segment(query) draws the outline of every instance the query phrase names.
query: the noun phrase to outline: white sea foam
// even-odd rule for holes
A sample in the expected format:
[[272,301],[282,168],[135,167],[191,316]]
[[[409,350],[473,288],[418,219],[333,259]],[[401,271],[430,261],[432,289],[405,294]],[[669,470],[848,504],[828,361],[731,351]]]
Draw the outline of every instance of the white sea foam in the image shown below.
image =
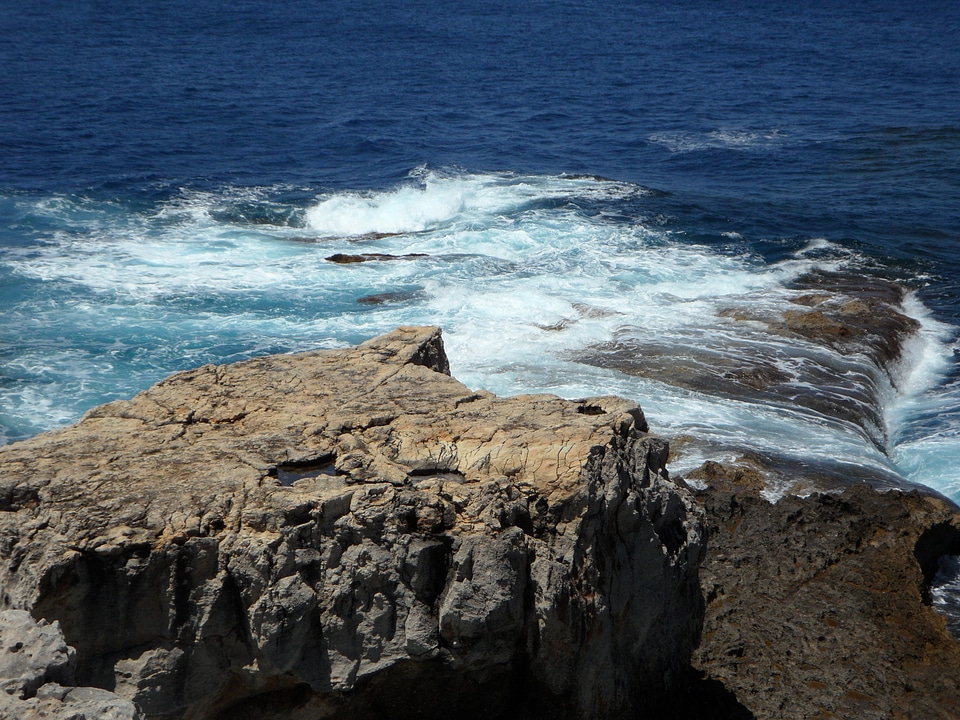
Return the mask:
[[359,236],[374,233],[415,233],[438,228],[455,220],[468,222],[475,216],[489,216],[508,211],[529,200],[546,198],[552,195],[550,185],[542,183],[528,183],[522,177],[485,175],[438,176],[428,172],[417,173],[418,183],[380,192],[354,193],[335,193],[323,198],[306,212],[306,221],[309,228],[323,235],[334,236]]
[[895,374],[896,391],[886,404],[886,415],[891,434],[891,454],[897,470],[914,481],[933,487],[953,497],[960,497],[960,424],[955,420],[960,411],[960,386],[944,384],[957,348],[956,337],[957,329],[935,320],[914,294],[905,297],[904,309],[907,314],[920,322],[920,331],[907,342]]
[[755,130],[728,128],[722,128],[704,132],[668,131],[654,133],[648,136],[648,141],[665,147],[673,153],[686,153],[709,149],[722,149],[747,150],[758,147],[766,147],[783,141],[786,135],[781,129]]
[[930,588],[931,598],[935,607],[946,616],[949,630],[955,635],[960,631],[960,557],[956,556],[947,555],[939,557],[938,570]]
[[[814,448],[825,457],[889,470],[892,462],[867,440],[862,428],[790,404],[717,397],[574,361],[580,352],[619,337],[675,348],[679,356],[704,346],[764,355],[803,391],[803,365],[815,356],[789,355],[760,320],[732,319],[742,309],[760,317],[791,309],[789,283],[807,271],[858,266],[859,257],[823,239],[813,239],[792,257],[773,265],[692,243],[680,233],[625,220],[623,206],[645,196],[642,187],[587,178],[422,173],[401,188],[375,193],[328,192],[309,208],[278,208],[268,190],[232,190],[220,194],[185,192],[148,214],[118,213],[116,208],[86,208],[41,244],[0,256],[4,270],[55,290],[47,303],[20,308],[35,332],[98,354],[103,364],[97,377],[85,377],[67,362],[54,367],[49,385],[31,389],[46,401],[2,400],[33,427],[54,425],[76,410],[57,398],[68,392],[96,402],[118,387],[139,388],[174,369],[206,362],[235,360],[265,352],[343,346],[408,323],[442,325],[454,373],[466,384],[500,393],[552,392],[569,398],[614,393],[639,400],[655,430],[666,435],[692,435],[721,444],[754,447],[801,460]],[[912,418],[934,412],[942,398],[935,389],[949,362],[949,329],[933,323],[913,297],[907,307],[925,329],[909,354],[888,407],[897,467],[909,477],[928,474],[943,488],[950,487],[948,458],[960,459],[960,441],[953,426],[911,435]],[[416,259],[337,265],[324,259],[334,253],[426,254]],[[244,222],[246,207],[258,208],[267,203],[268,218],[299,214],[305,223]],[[116,351],[95,348],[84,328],[118,343]],[[67,212],[59,201],[49,212]],[[371,232],[399,234],[363,238]]]
[[404,188],[394,191],[372,195],[336,195],[320,202],[306,213],[308,226],[319,233],[335,236],[353,236],[374,233],[398,233],[417,232],[436,227],[456,217],[464,207],[466,199],[462,190],[453,188],[430,192],[420,188]]
[[960,421],[960,386],[955,382],[947,384],[945,379],[956,349],[956,329],[933,320],[922,305],[907,304],[912,315],[922,321],[921,332],[907,346],[899,374],[898,395],[888,406],[888,421],[892,431],[892,458],[898,471],[915,482],[930,486],[956,499],[960,499]]
[[[956,340],[956,329],[935,319],[929,310],[920,302],[915,293],[909,293],[904,299],[902,308],[908,316],[918,321],[920,328],[919,332],[908,339],[901,358],[895,369],[896,373],[895,383],[904,406],[890,409],[908,414],[916,414],[908,408],[910,403],[920,402],[923,394],[932,389],[943,379],[949,370]],[[899,418],[894,416],[896,425]]]

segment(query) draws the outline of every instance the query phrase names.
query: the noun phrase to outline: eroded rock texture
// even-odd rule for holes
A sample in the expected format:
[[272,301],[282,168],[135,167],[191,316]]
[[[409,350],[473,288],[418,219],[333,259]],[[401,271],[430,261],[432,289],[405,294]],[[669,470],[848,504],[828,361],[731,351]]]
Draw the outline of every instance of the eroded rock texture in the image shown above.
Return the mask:
[[774,505],[761,498],[754,480],[757,470],[713,465],[699,475],[709,486],[697,494],[708,513],[709,548],[701,573],[707,605],[702,644],[695,654],[695,664],[709,679],[723,684],[750,711],[733,717],[785,720],[844,718],[863,720],[946,720],[960,717],[960,644],[947,632],[945,619],[931,608],[927,588],[935,572],[939,555],[960,553],[960,516],[955,505],[940,498],[915,492],[879,492],[861,483],[841,493],[783,497]]
[[133,703],[103,689],[73,686],[76,657],[74,649],[68,646],[58,624],[35,621],[28,612],[21,610],[2,610],[0,614],[0,718],[11,720],[40,720],[44,718],[56,720],[143,720],[143,715]]
[[648,435],[640,407],[615,397],[572,402],[544,395],[502,399],[471,391],[450,377],[438,329],[405,327],[353,349],[274,357],[178,374],[132,399],[96,408],[75,426],[0,449],[0,575],[2,607],[29,609],[35,617],[58,621],[77,656],[77,680],[137,701],[150,718],[547,717],[625,717],[655,702],[684,675],[701,627],[703,602],[696,571],[703,553],[702,510],[665,473],[666,444]]

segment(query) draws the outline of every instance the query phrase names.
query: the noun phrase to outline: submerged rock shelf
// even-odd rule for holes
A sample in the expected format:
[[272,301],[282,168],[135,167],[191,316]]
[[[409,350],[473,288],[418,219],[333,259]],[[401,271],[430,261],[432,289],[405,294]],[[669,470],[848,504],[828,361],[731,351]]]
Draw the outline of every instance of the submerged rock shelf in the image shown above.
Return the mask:
[[[732,717],[854,717],[951,717],[960,712],[960,647],[931,607],[928,589],[940,555],[960,552],[960,519],[954,506],[938,497],[856,488],[840,496],[789,497],[774,505],[759,497],[763,467],[747,473],[715,464],[698,475],[698,492],[667,473],[668,444],[652,435],[637,404],[614,396],[571,401],[544,395],[503,398],[470,390],[452,378],[437,328],[402,328],[352,349],[271,357],[177,374],[132,399],[95,408],[76,425],[0,449],[0,609],[28,610],[34,618],[58,623],[76,658],[75,684],[109,690],[156,720],[199,718],[521,718]],[[37,703],[36,687],[16,686],[7,702]]]
[[794,280],[785,296],[777,303],[749,302],[718,309],[716,322],[723,332],[705,333],[697,326],[687,328],[684,334],[665,340],[639,326],[625,326],[612,341],[597,344],[574,356],[577,361],[665,383],[726,400],[751,403],[759,409],[767,408],[855,430],[884,454],[890,444],[883,410],[904,378],[900,364],[905,347],[920,329],[920,322],[904,314],[905,289],[890,280],[869,275],[818,271],[805,274]]

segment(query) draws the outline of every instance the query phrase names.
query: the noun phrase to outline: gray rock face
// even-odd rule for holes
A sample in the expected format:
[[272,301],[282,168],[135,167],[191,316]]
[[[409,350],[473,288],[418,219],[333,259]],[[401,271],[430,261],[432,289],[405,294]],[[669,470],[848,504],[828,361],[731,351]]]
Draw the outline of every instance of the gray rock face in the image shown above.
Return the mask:
[[143,720],[144,716],[133,703],[100,688],[72,687],[75,667],[75,651],[66,644],[58,623],[37,622],[24,610],[5,610],[0,612],[0,718],[12,720],[38,720],[43,717],[64,720]]
[[21,699],[35,696],[40,686],[50,682],[71,684],[75,669],[75,652],[66,643],[58,623],[36,622],[27,611],[20,610],[0,611],[0,693],[14,696]]
[[499,398],[472,392],[452,378],[437,329],[403,328],[353,349],[274,357],[178,374],[133,399],[97,408],[72,427],[0,449],[0,602],[58,622],[77,653],[77,679],[137,702],[150,718],[498,717],[624,718],[662,699],[685,675],[704,615],[697,570],[704,552],[701,509],[666,473],[667,444],[649,436],[640,407],[616,397],[567,402],[551,396]]

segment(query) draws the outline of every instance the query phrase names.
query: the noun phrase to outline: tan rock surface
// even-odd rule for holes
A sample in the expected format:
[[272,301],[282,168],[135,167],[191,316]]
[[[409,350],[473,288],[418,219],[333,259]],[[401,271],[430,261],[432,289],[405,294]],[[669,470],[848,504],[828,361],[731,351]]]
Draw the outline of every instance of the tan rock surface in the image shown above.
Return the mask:
[[703,617],[696,569],[703,552],[700,511],[687,491],[667,479],[665,443],[648,436],[640,407],[618,398],[571,402],[544,395],[502,399],[471,391],[452,378],[436,328],[403,328],[355,348],[267,358],[180,373],[134,398],[95,409],[74,426],[0,449],[0,607],[30,609],[35,617],[59,621],[78,658],[78,682],[107,688],[138,703],[152,718],[247,717],[267,718],[491,716],[509,707],[516,718],[563,711],[565,717],[618,717],[651,702],[683,675]]

